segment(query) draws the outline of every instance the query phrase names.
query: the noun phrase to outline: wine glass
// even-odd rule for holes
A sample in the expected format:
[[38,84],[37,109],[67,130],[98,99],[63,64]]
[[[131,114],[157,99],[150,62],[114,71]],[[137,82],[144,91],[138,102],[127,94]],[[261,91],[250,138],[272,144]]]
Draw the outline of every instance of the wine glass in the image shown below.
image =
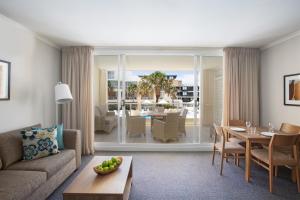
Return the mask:
[[246,125],[248,132],[251,126],[251,122],[250,121],[246,121]]

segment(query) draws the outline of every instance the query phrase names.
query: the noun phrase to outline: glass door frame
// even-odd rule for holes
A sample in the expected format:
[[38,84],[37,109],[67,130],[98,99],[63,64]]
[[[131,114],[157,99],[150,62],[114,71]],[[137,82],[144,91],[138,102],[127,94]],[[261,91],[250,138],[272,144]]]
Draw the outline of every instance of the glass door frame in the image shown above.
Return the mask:
[[[143,55],[154,55],[185,56],[189,56],[193,57],[194,61],[194,92],[193,90],[194,98],[194,103],[193,107],[194,111],[194,128],[197,124],[197,120],[201,121],[197,116],[197,107],[199,105],[199,116],[201,119],[201,109],[202,93],[200,89],[199,98],[199,104],[197,105],[197,100],[198,84],[199,82],[201,85],[201,76],[202,56],[223,56],[223,52],[220,48],[216,48],[208,49],[206,48],[198,50],[137,50],[110,50],[99,48],[95,48],[95,55],[103,55],[118,56],[118,88],[122,86],[122,90],[118,89],[118,110],[118,125],[117,129],[118,133],[118,141],[115,143],[107,143],[95,142],[95,150],[115,150],[128,151],[132,150],[153,151],[192,151],[205,150],[203,151],[211,150],[211,143],[200,143],[200,135],[198,140],[193,140],[193,143],[186,143],[170,144],[158,143],[160,144],[152,143],[126,143],[125,117],[126,83],[125,85],[126,79],[125,75],[126,73],[126,56]],[[193,131],[194,133],[197,131]]]

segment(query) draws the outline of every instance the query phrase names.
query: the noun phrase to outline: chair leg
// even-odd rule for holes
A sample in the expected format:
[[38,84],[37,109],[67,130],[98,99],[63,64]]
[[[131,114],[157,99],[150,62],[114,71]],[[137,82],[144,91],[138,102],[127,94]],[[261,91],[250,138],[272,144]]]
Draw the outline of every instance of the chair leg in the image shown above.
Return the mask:
[[297,169],[293,168],[291,174],[291,179],[293,183],[296,183],[296,170]]
[[275,177],[279,176],[278,175],[278,166],[275,166]]
[[239,153],[238,155],[237,153],[237,165],[239,168],[240,164]]
[[237,154],[233,154],[234,158],[234,164],[237,165]]
[[297,186],[298,193],[300,193],[300,182],[299,171],[299,167],[297,166],[296,165],[295,170],[296,174]]
[[212,165],[214,165],[215,152],[216,150],[214,145],[213,150],[213,154],[212,161]]
[[226,152],[225,156],[226,154],[225,159],[228,164],[228,154]]
[[269,166],[269,190],[272,194],[273,190],[273,182],[274,168],[273,166]]
[[224,153],[222,151],[221,155],[222,153],[221,160],[221,165],[220,174],[222,177],[223,167]]

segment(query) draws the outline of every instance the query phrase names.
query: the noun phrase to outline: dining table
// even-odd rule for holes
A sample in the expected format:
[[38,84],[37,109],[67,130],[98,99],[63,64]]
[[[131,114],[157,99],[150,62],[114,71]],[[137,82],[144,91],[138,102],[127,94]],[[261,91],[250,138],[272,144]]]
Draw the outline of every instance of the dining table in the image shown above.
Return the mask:
[[[268,130],[267,128],[259,127],[261,128],[256,128],[255,134],[254,132],[249,131],[248,132],[246,127],[239,127],[225,126],[223,128],[228,135],[231,135],[241,140],[245,141],[246,145],[245,154],[245,179],[248,183],[250,181],[251,173],[251,152],[252,144],[256,143],[268,145],[270,142],[272,137],[268,136],[265,136],[260,133],[265,132],[269,131]],[[275,133],[280,133],[279,131],[275,131]],[[236,129],[236,128],[240,128],[241,129]]]

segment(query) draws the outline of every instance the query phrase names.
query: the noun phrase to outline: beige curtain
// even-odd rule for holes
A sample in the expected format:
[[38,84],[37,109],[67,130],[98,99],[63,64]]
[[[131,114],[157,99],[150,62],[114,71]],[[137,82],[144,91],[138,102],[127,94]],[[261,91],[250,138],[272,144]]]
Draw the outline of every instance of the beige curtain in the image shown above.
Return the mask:
[[99,69],[99,102],[100,104],[98,105],[106,105],[107,103],[108,95],[108,91],[107,74],[107,70],[103,69]]
[[73,96],[73,101],[69,104],[63,105],[63,117],[62,117],[65,128],[70,128],[77,129],[81,130],[82,134],[82,151],[85,155],[94,153],[94,135],[93,100],[92,88],[93,54],[93,48],[89,47],[68,47],[62,49],[62,82],[67,83],[70,87],[71,92]]
[[260,50],[252,48],[224,48],[224,100],[223,121],[223,125],[228,125],[230,120],[238,119],[243,120],[250,121],[258,126],[259,124],[259,77],[260,55]]

